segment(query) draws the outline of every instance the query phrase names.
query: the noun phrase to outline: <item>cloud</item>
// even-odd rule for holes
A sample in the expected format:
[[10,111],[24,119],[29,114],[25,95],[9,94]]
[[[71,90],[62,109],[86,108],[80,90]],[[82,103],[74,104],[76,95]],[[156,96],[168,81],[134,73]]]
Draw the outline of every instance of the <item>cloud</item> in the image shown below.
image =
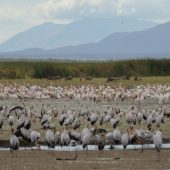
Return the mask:
[[25,23],[32,25],[36,23],[38,24],[43,22],[52,21],[60,23],[67,23],[74,20],[79,19],[83,17],[108,17],[125,16],[132,17],[137,19],[158,20],[166,20],[170,19],[170,10],[169,12],[170,0],[141,0],[143,1],[135,0],[31,0],[27,1],[19,0],[0,0],[3,5],[0,6],[0,22],[7,20]]
[[127,5],[130,0],[123,1],[117,0],[118,1],[112,0],[65,0],[47,0],[36,6],[33,11],[33,15],[36,16],[42,16],[48,18],[62,17],[73,18],[78,18],[92,15],[101,16],[101,14],[104,18],[106,16],[117,15],[123,15],[129,13],[127,12],[132,12],[131,8],[129,9],[125,9],[124,6],[126,3]]
[[41,3],[37,4],[34,8],[32,12],[32,15],[36,17],[53,18],[72,18],[74,19],[89,16],[101,16],[105,17],[120,16],[137,16],[140,18],[146,19],[151,18],[164,18],[168,16],[170,19],[170,14],[168,6],[170,6],[170,1],[168,0],[145,0],[141,1],[137,0],[42,0]]
[[5,20],[9,20],[25,22],[32,22],[36,21],[37,22],[51,20],[49,21],[55,20],[57,21],[66,20],[64,21],[77,19],[83,17],[95,16],[99,17],[128,16],[143,19],[165,19],[170,18],[170,10],[169,12],[170,0],[141,0],[143,1],[135,0],[31,0],[27,1],[19,0],[0,0],[3,5],[0,6],[0,21]]
[[97,16],[110,17],[114,15],[130,15],[136,12],[135,6],[132,4],[136,1],[134,0],[46,0],[34,7],[32,15],[33,14],[35,16],[49,18],[61,17],[74,18],[79,18],[89,16],[93,16],[93,15]]
[[1,41],[13,34],[17,32],[21,31],[34,25],[37,25],[45,22],[66,23],[85,17],[109,17],[126,16],[130,18],[140,19],[144,20],[161,21],[166,21],[170,20],[170,12],[169,8],[170,4],[170,0],[31,0],[27,1],[21,0],[0,0],[0,41]]

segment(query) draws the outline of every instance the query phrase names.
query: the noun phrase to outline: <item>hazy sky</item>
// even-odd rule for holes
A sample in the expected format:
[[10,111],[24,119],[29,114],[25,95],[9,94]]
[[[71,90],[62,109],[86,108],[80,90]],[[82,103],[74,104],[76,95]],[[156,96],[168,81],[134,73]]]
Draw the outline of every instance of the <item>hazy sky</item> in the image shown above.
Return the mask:
[[170,21],[170,0],[0,0],[0,42],[4,41],[16,33],[24,30],[32,26],[47,22],[63,23],[63,24],[85,17],[112,17],[127,16],[131,18],[161,22]]

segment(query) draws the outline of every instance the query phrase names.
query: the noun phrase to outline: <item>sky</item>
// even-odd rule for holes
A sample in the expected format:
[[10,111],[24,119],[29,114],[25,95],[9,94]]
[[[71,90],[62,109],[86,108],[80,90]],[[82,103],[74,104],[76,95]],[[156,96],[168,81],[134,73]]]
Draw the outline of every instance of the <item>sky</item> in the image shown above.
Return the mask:
[[134,19],[153,21],[160,23],[167,22],[165,21],[170,21],[170,0],[0,0],[0,43],[6,40],[17,33],[25,30],[33,26],[41,24],[47,22],[52,22],[60,24],[66,24],[79,19],[87,17],[91,17],[96,18],[94,17],[110,18],[114,17],[125,16]]

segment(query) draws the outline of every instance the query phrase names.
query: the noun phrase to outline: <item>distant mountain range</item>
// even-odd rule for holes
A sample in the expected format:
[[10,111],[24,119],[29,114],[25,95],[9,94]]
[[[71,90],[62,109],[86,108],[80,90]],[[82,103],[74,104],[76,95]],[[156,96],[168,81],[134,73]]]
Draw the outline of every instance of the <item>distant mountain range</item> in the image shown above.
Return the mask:
[[22,50],[30,48],[54,49],[57,48],[72,45],[78,45],[88,43],[97,42],[103,38],[113,33],[118,32],[128,32],[147,29],[156,25],[156,23],[147,21],[129,19],[125,17],[119,17],[117,18],[106,19],[102,18],[87,18],[75,21],[71,23],[66,25],[62,25],[51,23],[46,23],[31,28],[23,32],[17,34],[8,40],[0,44],[0,52],[8,52]]
[[11,57],[24,58],[44,58],[67,59],[113,59],[141,57],[170,57],[170,22],[166,22],[168,23],[158,25],[154,27],[142,31],[124,32],[114,33],[104,38],[97,42],[93,43],[88,43],[79,45],[62,47],[63,48],[57,48],[50,50],[46,50],[38,48],[33,48],[9,53],[1,53],[0,56],[5,58],[8,57],[13,58]]

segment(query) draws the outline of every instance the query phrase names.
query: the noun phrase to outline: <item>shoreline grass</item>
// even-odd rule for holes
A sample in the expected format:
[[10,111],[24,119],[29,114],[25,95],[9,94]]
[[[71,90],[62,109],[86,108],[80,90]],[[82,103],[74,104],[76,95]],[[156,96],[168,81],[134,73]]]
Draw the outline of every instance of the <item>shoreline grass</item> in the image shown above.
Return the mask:
[[130,78],[130,80],[119,80],[115,81],[107,82],[107,78],[93,78],[91,81],[83,79],[82,81],[80,78],[74,78],[71,80],[67,80],[63,79],[59,80],[38,79],[26,78],[28,79],[0,79],[0,83],[6,85],[12,85],[16,84],[25,85],[27,84],[32,85],[47,86],[51,85],[58,86],[69,86],[73,85],[77,86],[86,85],[92,85],[96,86],[101,85],[119,86],[120,85],[126,87],[134,87],[139,85],[156,84],[170,84],[170,76],[156,76],[152,77],[140,77],[143,79],[140,81],[134,81],[133,77]]
[[113,77],[134,76],[140,76],[144,77],[151,76],[170,76],[170,59],[152,59],[146,58],[148,59],[141,59],[110,61],[56,61],[46,60],[48,61],[38,60],[32,60],[28,61],[22,60],[12,61],[14,60],[8,61],[0,61],[0,79],[18,79],[39,78],[46,78],[58,76],[59,77],[86,77],[88,76],[100,78],[104,77],[108,77],[115,76]]

